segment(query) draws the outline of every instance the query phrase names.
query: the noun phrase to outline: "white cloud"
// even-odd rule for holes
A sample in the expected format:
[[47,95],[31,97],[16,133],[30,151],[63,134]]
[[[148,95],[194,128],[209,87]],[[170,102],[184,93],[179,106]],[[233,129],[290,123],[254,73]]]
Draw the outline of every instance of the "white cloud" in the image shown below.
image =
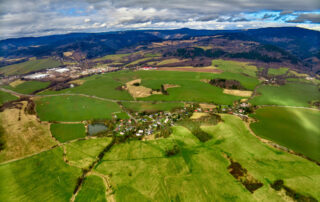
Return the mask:
[[[140,0],[126,0],[116,1],[94,0],[35,0],[31,1],[19,0],[0,0],[0,38],[27,36],[34,36],[65,33],[72,32],[91,32],[108,31],[130,29],[167,29],[187,27],[197,29],[226,29],[249,28],[273,26],[299,26],[311,29],[315,29],[319,30],[319,24],[304,23],[285,23],[285,21],[275,21],[262,19],[264,15],[255,15],[255,13],[261,10],[278,10],[289,13],[293,11],[303,10],[305,14],[320,8],[320,0],[267,0],[263,1],[241,0],[226,0],[222,1],[218,0],[154,0],[150,1]],[[303,15],[306,17],[313,15]]]

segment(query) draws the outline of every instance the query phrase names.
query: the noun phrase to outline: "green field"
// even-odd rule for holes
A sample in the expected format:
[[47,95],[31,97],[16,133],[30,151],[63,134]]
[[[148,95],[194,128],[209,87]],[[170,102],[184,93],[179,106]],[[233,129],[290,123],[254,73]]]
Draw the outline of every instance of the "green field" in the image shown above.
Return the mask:
[[76,197],[75,202],[87,202],[91,201],[100,202],[105,202],[107,201],[105,195],[105,189],[106,189],[104,184],[102,178],[94,175],[89,175],[91,176],[86,177],[84,181],[83,185],[81,189]]
[[98,119],[111,119],[114,112],[120,112],[121,110],[118,104],[111,102],[99,100],[87,97],[79,96],[54,96],[50,97],[46,97],[36,100],[36,110],[38,115],[42,121],[67,121],[71,122],[74,121],[78,121]]
[[66,164],[63,160],[63,152],[61,148],[55,148],[55,149],[41,153],[37,155],[10,163],[0,165],[0,201],[40,201],[69,201],[71,197],[78,178],[81,174],[81,170],[78,168],[72,167]]
[[234,73],[247,75],[252,77],[256,77],[257,69],[257,67],[249,64],[245,62],[232,61],[217,59],[219,60],[214,60],[212,61],[212,65],[224,71]]
[[51,134],[60,142],[67,142],[67,141],[85,137],[86,136],[85,132],[85,128],[83,124],[51,124],[50,126]]
[[121,100],[133,100],[132,96],[126,91],[124,90],[120,90],[116,89],[123,84],[114,78],[118,76],[118,72],[113,72],[115,73],[110,73],[102,75],[96,75],[84,78],[85,79],[81,79],[85,81],[82,85],[72,88],[65,89],[60,91],[46,91],[40,94],[51,94],[72,93],[76,93],[81,94],[92,95],[104,98],[116,99]]
[[279,195],[275,194],[268,184],[278,179],[283,179],[286,185],[297,192],[308,196],[312,196],[318,200],[320,199],[320,194],[318,190],[320,189],[320,167],[314,163],[300,157],[284,152],[272,148],[263,143],[251,134],[249,132],[242,121],[237,117],[229,115],[222,115],[223,121],[216,126],[210,127],[205,127],[204,130],[211,134],[215,138],[205,143],[209,147],[218,148],[230,155],[235,160],[241,164],[245,168],[257,179],[264,183],[264,186],[254,192],[253,196],[256,200],[261,201],[265,200],[270,201],[278,201]]
[[36,91],[37,90],[43,89],[49,86],[50,82],[32,81],[26,81],[14,87],[13,87],[9,85],[5,86],[5,88],[19,93],[26,94],[30,94]]
[[106,60],[117,61],[121,60],[126,57],[130,55],[131,54],[113,54],[109,55],[106,55],[106,56],[94,59],[94,61],[101,61]]
[[171,111],[177,108],[185,107],[183,103],[139,103],[127,102],[123,102],[122,105],[130,110],[138,112],[147,112],[166,111]]
[[261,94],[253,98],[250,102],[255,105],[271,105],[292,106],[298,106],[307,107],[309,106],[309,102],[315,100],[319,100],[320,98],[319,88],[315,85],[303,83],[294,82],[288,82],[287,84],[280,86],[270,86],[266,85],[262,86],[257,89],[258,94]]
[[288,72],[288,68],[286,68],[282,67],[277,69],[273,68],[269,68],[268,71],[268,75],[276,76],[286,74]]
[[[219,125],[202,127],[205,131],[211,134],[214,138],[203,144],[185,128],[180,126],[173,127],[174,131],[170,138],[147,141],[132,141],[114,146],[104,157],[101,163],[96,166],[96,171],[109,176],[112,187],[117,201],[148,201],[152,200],[163,201],[223,201],[227,200],[238,201],[279,201],[284,200],[269,185],[277,179],[283,179],[286,185],[298,192],[305,195],[310,195],[319,199],[320,177],[319,173],[320,169],[316,164],[299,157],[276,150],[262,143],[251,134],[239,118],[229,115],[222,115],[223,121]],[[227,168],[230,163],[224,156],[227,153],[233,160],[238,162],[247,169],[249,174],[264,184],[263,186],[252,194],[239,182],[229,174]],[[174,146],[178,144],[179,152],[175,155],[167,157],[165,152]]]
[[231,104],[235,100],[241,99],[241,97],[223,94],[221,89],[204,82],[201,80],[206,79],[221,78],[238,80],[244,87],[251,90],[260,83],[257,79],[238,74],[227,72],[221,74],[217,74],[196,72],[184,72],[162,71],[120,71],[101,75],[97,75],[85,78],[85,82],[80,86],[59,91],[47,91],[40,93],[43,94],[76,93],[81,94],[93,95],[98,97],[121,100],[134,100],[126,90],[118,90],[119,86],[123,85],[127,82],[138,78],[142,79],[142,85],[154,89],[160,89],[161,84],[176,84],[182,87],[169,89],[170,96],[156,95],[143,99],[148,100],[188,101],[212,102],[224,104]]
[[299,153],[301,153],[315,160],[320,161],[320,111],[315,110],[303,109],[288,108],[274,107],[265,107],[257,110],[252,116],[258,120],[258,122],[253,122],[250,126],[254,132],[258,135],[262,137],[273,141],[281,145],[283,145]]
[[66,145],[66,157],[71,165],[73,165],[77,167],[86,168],[94,161],[102,150],[111,142],[111,138],[97,138],[99,139],[94,139],[82,140],[70,143]]
[[0,90],[0,105],[2,105],[4,103],[14,100],[18,99],[19,98],[10,94],[11,93],[4,92]]
[[46,59],[42,59],[32,60],[25,62],[11,65],[5,66],[0,68],[0,74],[3,74],[7,76],[16,75],[26,74],[31,72],[38,71],[44,69],[57,67],[61,65],[60,61],[55,60],[50,58]]
[[143,80],[142,85],[148,87],[154,86],[156,84],[160,85],[163,84],[171,84],[178,85],[181,87],[171,88],[167,90],[169,95],[152,95],[148,97],[142,98],[140,100],[149,100],[156,101],[160,100],[167,101],[189,101],[206,102],[210,102],[218,104],[226,104],[230,105],[236,100],[240,100],[242,97],[224,94],[222,89],[200,81],[188,80]]

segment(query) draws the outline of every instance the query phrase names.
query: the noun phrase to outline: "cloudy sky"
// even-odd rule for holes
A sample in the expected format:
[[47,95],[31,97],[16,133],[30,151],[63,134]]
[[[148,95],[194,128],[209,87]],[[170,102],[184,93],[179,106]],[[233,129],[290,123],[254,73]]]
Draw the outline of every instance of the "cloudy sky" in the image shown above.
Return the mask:
[[102,32],[120,30],[145,29],[170,29],[187,27],[197,29],[240,29],[281,26],[299,26],[320,31],[320,0],[0,0],[0,39],[27,36],[37,36],[75,32]]

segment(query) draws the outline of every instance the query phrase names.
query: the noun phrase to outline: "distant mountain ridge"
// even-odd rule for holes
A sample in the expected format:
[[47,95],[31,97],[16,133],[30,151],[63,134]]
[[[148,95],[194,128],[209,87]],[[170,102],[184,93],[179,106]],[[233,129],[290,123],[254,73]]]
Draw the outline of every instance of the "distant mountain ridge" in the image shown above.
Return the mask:
[[37,37],[30,37],[6,39],[0,41],[0,57],[10,58],[56,56],[61,56],[65,51],[75,50],[84,53],[88,59],[102,56],[107,54],[111,54],[124,49],[129,49],[136,46],[143,46],[155,42],[160,42],[166,40],[185,40],[197,37],[221,35],[226,39],[233,41],[250,41],[265,44],[268,49],[263,49],[266,54],[271,51],[281,52],[285,55],[290,55],[291,59],[294,58],[302,64],[311,69],[320,70],[320,32],[296,27],[277,27],[273,28],[266,28],[242,30],[198,30],[185,28],[172,30],[147,30],[125,31],[98,33],[74,33],[68,34]]

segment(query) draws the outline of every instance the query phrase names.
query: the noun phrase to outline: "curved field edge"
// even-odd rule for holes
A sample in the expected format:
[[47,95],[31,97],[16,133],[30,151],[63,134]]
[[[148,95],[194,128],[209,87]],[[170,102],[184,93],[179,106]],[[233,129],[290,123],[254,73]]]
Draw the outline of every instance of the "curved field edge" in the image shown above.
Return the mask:
[[306,156],[319,162],[320,160],[320,124],[320,111],[316,110],[308,109],[304,109],[285,107],[263,107],[256,110],[255,114],[250,115],[255,118],[257,121],[250,124],[250,126],[255,133],[256,134],[264,138],[275,142],[291,149],[298,153],[302,153]]
[[80,169],[67,165],[63,160],[63,152],[61,148],[57,148],[43,152],[34,156],[6,164],[0,165],[0,179],[1,177],[0,186],[0,201],[68,201],[71,197],[78,178],[81,174]]

